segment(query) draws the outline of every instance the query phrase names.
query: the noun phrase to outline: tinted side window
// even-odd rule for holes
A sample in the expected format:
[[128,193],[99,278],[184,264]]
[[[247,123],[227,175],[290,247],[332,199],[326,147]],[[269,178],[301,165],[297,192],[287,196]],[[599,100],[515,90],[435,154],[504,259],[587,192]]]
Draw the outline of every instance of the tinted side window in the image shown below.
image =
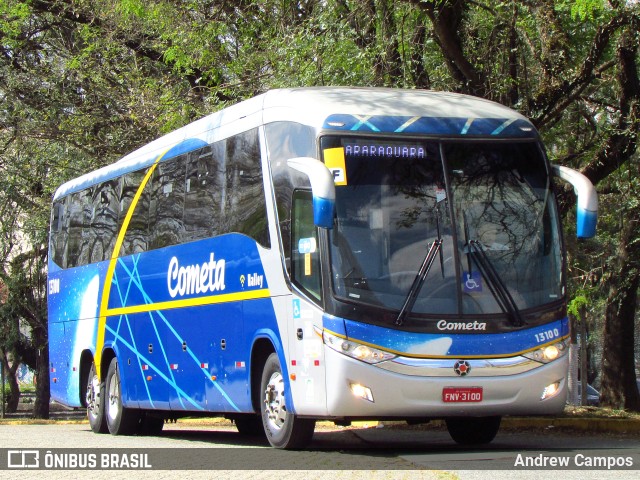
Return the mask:
[[225,190],[225,140],[190,153],[187,168],[184,220],[185,232],[185,242],[211,237],[220,234],[220,220],[222,208],[222,200]]
[[93,238],[90,239],[89,258],[91,263],[97,262],[109,259],[115,246],[120,212],[120,208],[118,190],[118,180],[114,179],[95,186],[91,189],[92,205],[91,234]]
[[[148,183],[141,193],[128,225],[121,250],[120,255],[127,255],[139,253],[147,250],[148,246],[149,232],[149,208],[151,187]],[[129,173],[121,177],[121,194],[120,199],[121,213],[119,223],[119,228],[121,228],[130,207],[131,203],[142,183],[146,174],[146,170],[137,171]]]
[[[119,257],[234,232],[248,235],[268,248],[270,244],[264,191],[258,130],[255,129],[159,163],[140,196],[129,222]],[[126,216],[148,170],[139,170],[102,183],[56,202],[52,209],[50,248],[53,261],[63,268],[67,268],[110,259],[119,233],[124,224]]]
[[269,156],[269,160],[275,192],[278,221],[287,268],[290,264],[291,238],[291,202],[294,188],[310,186],[307,176],[288,167],[286,163],[288,159],[298,157],[316,157],[315,133],[311,127],[291,122],[276,122],[269,124],[265,127]]
[[180,244],[185,236],[185,229],[183,219],[184,207],[186,154],[160,163],[155,170],[152,179],[152,190],[150,202],[149,220],[150,224],[150,240],[148,248],[153,249]]
[[226,142],[226,166],[227,186],[222,198],[224,217],[225,231],[242,233],[248,235],[266,247],[270,247],[261,161],[257,129],[229,138]]
[[65,256],[68,237],[68,223],[66,220],[68,216],[66,205],[66,198],[57,201],[53,204],[51,223],[50,245],[49,249],[52,261],[62,268],[66,268],[66,261]]
[[89,249],[90,245],[89,240],[91,221],[93,210],[91,192],[90,188],[73,194],[69,198],[68,210],[69,214],[69,224],[66,268],[84,265],[89,262]]

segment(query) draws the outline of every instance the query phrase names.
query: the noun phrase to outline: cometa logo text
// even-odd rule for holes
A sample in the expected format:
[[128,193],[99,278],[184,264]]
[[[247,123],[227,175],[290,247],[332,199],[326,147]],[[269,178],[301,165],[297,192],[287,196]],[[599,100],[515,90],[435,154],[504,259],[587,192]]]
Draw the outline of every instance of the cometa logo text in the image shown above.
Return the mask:
[[173,298],[190,294],[199,294],[225,290],[225,259],[214,260],[214,253],[211,251],[209,260],[199,264],[181,266],[177,257],[172,257],[170,261],[167,273],[167,283],[169,294]]
[[485,331],[486,329],[486,323],[477,321],[471,322],[449,322],[445,320],[439,320],[436,325],[439,330],[454,331],[468,331],[472,330]]

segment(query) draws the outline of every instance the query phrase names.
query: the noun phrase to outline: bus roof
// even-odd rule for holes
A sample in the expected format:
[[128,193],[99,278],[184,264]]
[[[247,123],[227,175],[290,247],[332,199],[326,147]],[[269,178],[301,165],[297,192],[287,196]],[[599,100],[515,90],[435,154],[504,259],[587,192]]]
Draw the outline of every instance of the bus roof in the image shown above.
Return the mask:
[[306,88],[272,90],[264,94],[264,110],[284,108],[295,111],[307,118],[312,117],[319,123],[332,114],[340,113],[356,115],[387,116],[407,116],[485,118],[525,118],[513,110],[497,103],[480,98],[456,93],[406,89],[351,87],[314,87]]
[[128,154],[117,162],[81,176],[60,186],[54,196],[54,200],[92,185],[153,164],[159,156],[170,158],[185,152],[261,125],[278,121],[291,121],[311,126],[317,130],[357,131],[458,136],[489,136],[537,138],[537,131],[527,119],[512,109],[481,98],[454,93],[386,88],[328,87],[312,87],[310,88],[276,89],[216,112],[159,138]]

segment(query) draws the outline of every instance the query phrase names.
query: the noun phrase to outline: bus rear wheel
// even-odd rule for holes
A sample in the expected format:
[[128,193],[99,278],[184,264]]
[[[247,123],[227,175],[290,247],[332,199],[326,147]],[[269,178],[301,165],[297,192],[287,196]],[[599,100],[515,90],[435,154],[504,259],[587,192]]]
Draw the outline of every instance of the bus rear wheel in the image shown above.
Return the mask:
[[278,358],[277,353],[271,353],[264,365],[261,384],[262,400],[262,422],[268,441],[273,447],[285,449],[303,448],[310,442],[314,432],[315,420],[300,418],[287,410],[285,399],[285,391],[286,385]]
[[90,426],[93,432],[98,433],[108,433],[107,425],[104,412],[105,396],[105,383],[98,378],[95,363],[92,362],[87,381],[85,400],[87,407],[87,415]]
[[456,443],[466,445],[478,445],[490,443],[495,437],[499,429],[501,421],[501,416],[493,416],[489,417],[455,417],[446,419],[446,423],[448,431],[451,437]]
[[112,358],[105,381],[106,402],[105,403],[105,416],[108,429],[112,435],[126,435],[135,433],[139,423],[139,416],[138,412],[124,407],[122,401],[122,394],[120,377],[117,358]]

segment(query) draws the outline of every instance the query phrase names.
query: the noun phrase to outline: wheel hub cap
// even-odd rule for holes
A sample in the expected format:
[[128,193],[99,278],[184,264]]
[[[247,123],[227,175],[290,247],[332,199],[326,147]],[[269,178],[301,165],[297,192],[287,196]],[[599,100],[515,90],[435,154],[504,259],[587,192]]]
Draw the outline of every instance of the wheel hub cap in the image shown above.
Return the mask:
[[280,372],[275,372],[270,378],[265,391],[265,399],[264,397],[265,409],[269,423],[273,428],[280,429],[282,428],[285,422],[287,411],[286,411],[284,391],[284,380]]

